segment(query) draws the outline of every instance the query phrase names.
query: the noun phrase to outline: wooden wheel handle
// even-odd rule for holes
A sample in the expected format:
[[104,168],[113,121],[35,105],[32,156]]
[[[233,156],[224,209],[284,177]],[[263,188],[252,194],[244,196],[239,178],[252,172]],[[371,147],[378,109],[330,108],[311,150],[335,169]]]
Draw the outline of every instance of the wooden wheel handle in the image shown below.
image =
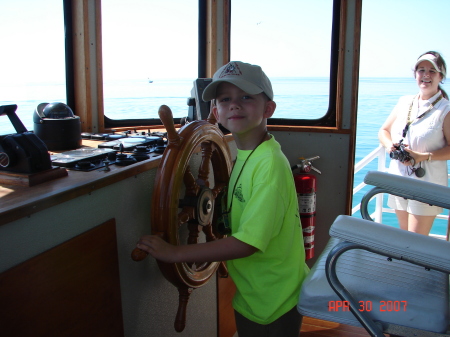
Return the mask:
[[[133,260],[138,262],[143,260],[144,259],[148,256],[148,253],[145,251],[141,249],[136,247],[132,252],[131,255],[131,257]],[[154,235],[156,235],[164,239],[164,233],[158,232],[160,233],[154,233]]]

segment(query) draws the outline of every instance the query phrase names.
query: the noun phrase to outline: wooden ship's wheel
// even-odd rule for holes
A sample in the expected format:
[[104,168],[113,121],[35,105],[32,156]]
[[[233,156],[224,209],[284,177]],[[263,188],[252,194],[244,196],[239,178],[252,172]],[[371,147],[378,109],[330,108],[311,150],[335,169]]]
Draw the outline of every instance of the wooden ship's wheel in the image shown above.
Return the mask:
[[[215,201],[223,190],[227,186],[232,165],[231,156],[223,134],[216,125],[216,121],[211,114],[207,121],[194,121],[184,126],[177,132],[174,126],[172,113],[169,107],[162,105],[159,110],[159,115],[167,131],[168,144],[161,159],[156,176],[152,201],[151,218],[152,234],[159,235],[165,240],[173,245],[190,244],[196,244],[202,241],[212,241],[224,237],[215,231],[215,223],[218,216]],[[207,283],[217,270],[222,277],[228,275],[224,262],[168,263],[157,261],[159,267],[165,278],[178,288],[179,296],[179,304],[174,326],[177,332],[184,331],[186,316],[186,309],[190,294],[194,288],[198,288]],[[201,150],[201,158],[197,176],[190,166],[192,157]],[[146,257],[146,253],[136,248],[132,253],[133,260],[139,261]]]

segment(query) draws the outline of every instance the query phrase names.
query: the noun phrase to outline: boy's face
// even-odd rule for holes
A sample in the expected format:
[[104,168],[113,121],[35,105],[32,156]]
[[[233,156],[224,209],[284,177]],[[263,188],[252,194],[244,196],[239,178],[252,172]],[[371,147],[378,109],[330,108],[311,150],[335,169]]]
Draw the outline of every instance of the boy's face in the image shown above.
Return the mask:
[[255,95],[251,95],[245,92],[233,84],[225,82],[219,85],[216,91],[216,104],[213,108],[213,112],[217,120],[234,135],[245,136],[260,135],[266,128],[266,120],[273,115],[276,107],[275,102],[271,101],[262,93]]

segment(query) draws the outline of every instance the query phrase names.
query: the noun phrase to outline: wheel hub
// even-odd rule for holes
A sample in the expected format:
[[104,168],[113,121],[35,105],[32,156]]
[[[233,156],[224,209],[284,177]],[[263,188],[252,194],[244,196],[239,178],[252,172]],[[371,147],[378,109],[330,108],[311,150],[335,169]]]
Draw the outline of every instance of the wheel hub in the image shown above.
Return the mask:
[[202,188],[199,194],[196,208],[197,216],[198,223],[203,226],[207,225],[211,223],[214,207],[214,200],[212,190],[206,187],[202,187]]

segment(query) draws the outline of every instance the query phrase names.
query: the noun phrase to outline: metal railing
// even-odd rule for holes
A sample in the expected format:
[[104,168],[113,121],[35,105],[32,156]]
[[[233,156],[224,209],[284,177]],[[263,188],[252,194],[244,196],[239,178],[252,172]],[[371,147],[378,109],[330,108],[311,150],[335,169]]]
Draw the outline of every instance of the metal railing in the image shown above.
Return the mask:
[[[355,176],[359,171],[365,167],[374,160],[378,160],[377,170],[383,172],[387,171],[387,167],[386,152],[385,148],[379,143],[378,147],[371,152],[356,164],[355,163],[354,174]],[[384,199],[384,194],[380,193],[375,196],[371,199],[375,198],[375,210],[370,216],[377,222],[382,223],[383,213],[395,213],[394,209],[383,207]],[[353,196],[360,191],[367,185],[364,181],[359,184],[353,189]],[[360,210],[360,202],[354,207],[352,209],[352,215],[353,215]],[[449,216],[444,214],[440,214],[435,218],[439,219],[443,219],[448,221]],[[430,236],[433,236],[445,239],[446,235],[434,235],[430,234]]]

